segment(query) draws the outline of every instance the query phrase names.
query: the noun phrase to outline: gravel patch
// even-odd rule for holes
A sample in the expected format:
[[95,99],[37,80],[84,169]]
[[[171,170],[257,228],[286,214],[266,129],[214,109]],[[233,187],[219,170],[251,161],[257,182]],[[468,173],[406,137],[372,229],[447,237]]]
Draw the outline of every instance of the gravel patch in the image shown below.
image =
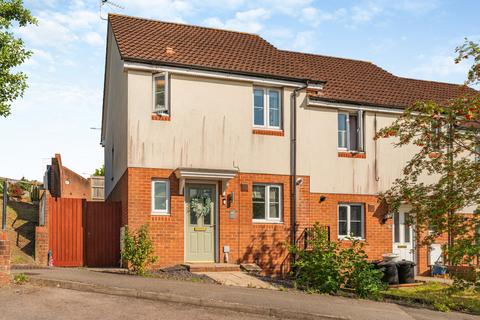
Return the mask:
[[150,275],[156,278],[166,279],[171,280],[175,280],[197,282],[217,284],[217,282],[205,275],[197,274],[188,271],[186,267],[181,265],[171,267],[158,269],[150,271]]

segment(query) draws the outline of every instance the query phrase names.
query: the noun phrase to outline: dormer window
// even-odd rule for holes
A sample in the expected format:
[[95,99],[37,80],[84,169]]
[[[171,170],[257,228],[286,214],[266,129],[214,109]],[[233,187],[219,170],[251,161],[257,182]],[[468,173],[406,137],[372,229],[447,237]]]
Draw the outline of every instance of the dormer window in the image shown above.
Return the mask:
[[168,73],[154,74],[153,81],[154,103],[153,110],[155,113],[163,115],[169,115],[169,96]]

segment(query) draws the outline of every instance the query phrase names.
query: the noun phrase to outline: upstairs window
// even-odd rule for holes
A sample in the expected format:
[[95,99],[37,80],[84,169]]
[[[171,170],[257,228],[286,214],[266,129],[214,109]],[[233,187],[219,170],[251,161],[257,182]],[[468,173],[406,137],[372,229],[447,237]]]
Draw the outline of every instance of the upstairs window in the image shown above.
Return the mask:
[[154,76],[153,81],[154,105],[153,110],[156,114],[169,115],[169,98],[168,73],[162,73]]
[[276,129],[280,129],[281,127],[282,114],[281,95],[281,91],[277,89],[255,88],[253,92],[253,126],[258,127]]
[[338,149],[348,151],[355,151],[359,152],[364,151],[363,130],[363,111],[359,110],[360,111],[352,113],[346,112],[338,112]]

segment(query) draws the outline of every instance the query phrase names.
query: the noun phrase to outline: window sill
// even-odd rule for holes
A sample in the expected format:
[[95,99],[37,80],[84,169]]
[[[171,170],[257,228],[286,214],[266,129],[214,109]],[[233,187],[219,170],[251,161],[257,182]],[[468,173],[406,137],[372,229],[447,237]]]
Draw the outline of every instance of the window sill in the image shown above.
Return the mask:
[[365,152],[346,151],[345,151],[338,151],[338,157],[347,158],[354,158],[365,159],[366,157],[366,156]]
[[155,217],[160,216],[170,216],[170,213],[166,212],[151,212],[151,216]]
[[255,220],[255,219],[251,221],[255,224],[283,224],[283,221],[276,221],[260,220]]
[[353,237],[343,236],[339,236],[338,239],[340,241],[356,241],[354,240],[361,241],[365,241],[365,238],[361,237]]
[[168,115],[156,114],[152,114],[151,117],[152,120],[161,121],[170,121],[170,116]]
[[252,134],[264,135],[277,136],[284,136],[284,131],[279,129],[253,129],[252,132]]

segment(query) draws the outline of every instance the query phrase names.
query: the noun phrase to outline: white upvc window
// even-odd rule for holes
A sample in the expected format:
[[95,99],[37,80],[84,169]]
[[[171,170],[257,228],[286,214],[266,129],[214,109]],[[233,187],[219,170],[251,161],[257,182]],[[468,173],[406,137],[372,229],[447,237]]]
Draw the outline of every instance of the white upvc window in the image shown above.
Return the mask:
[[355,112],[349,112],[339,111],[337,116],[338,126],[338,149],[345,151],[355,151],[360,152],[364,151],[364,139],[363,135],[364,129],[364,121],[363,110],[359,110]]
[[170,115],[169,96],[169,74],[165,72],[166,73],[161,73],[153,75],[153,112],[163,115]]
[[152,180],[151,203],[152,201],[152,215],[168,215],[170,207],[170,184],[168,180]]
[[281,129],[282,125],[282,113],[281,90],[277,89],[255,87],[253,90],[253,127],[272,129]]
[[364,239],[365,235],[365,223],[364,204],[339,204],[338,209],[338,238],[341,239],[345,238]]
[[261,222],[278,223],[282,221],[282,189],[280,185],[260,184],[254,184],[252,190],[252,206],[253,210],[252,215],[254,222]]

